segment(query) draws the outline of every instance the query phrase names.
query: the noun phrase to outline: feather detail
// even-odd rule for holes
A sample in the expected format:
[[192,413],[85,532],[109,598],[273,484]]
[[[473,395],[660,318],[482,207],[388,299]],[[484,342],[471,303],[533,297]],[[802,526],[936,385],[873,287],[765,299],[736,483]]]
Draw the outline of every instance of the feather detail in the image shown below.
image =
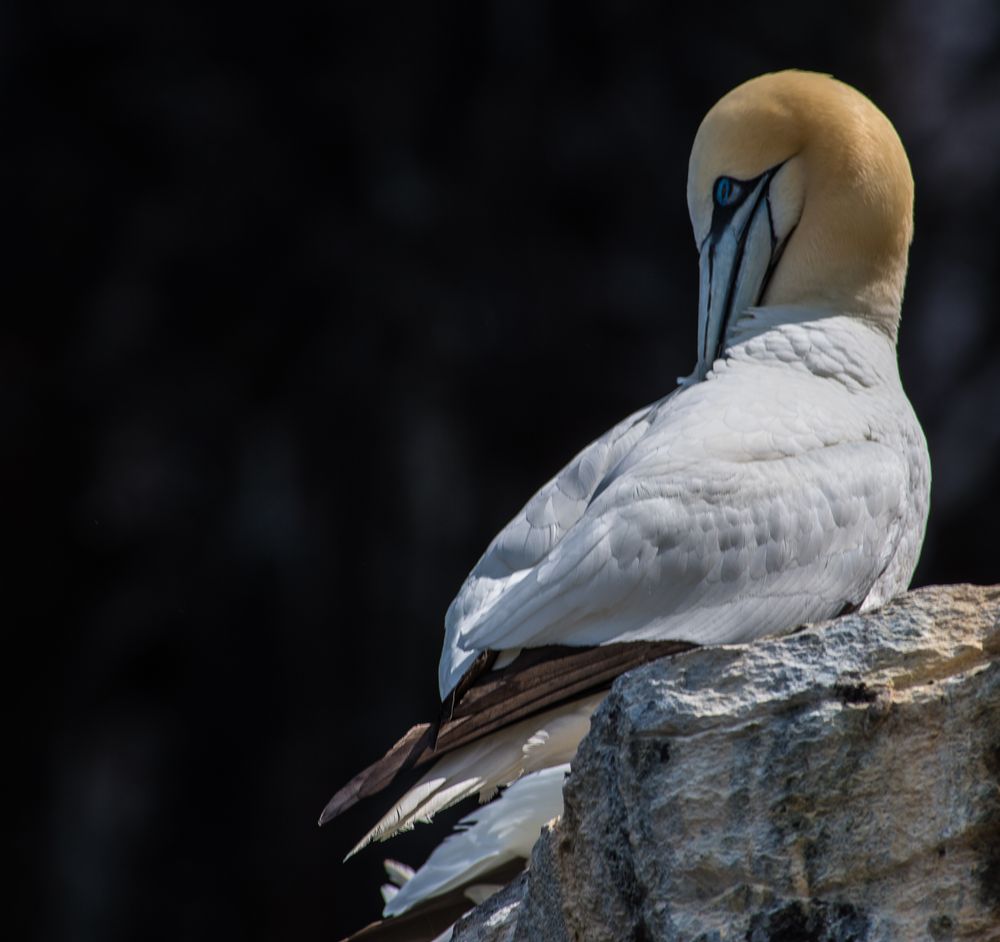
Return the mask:
[[509,861],[527,859],[542,827],[563,813],[562,786],[570,765],[561,764],[525,776],[505,789],[499,799],[478,809],[461,820],[453,833],[434,850],[428,859],[386,904],[383,916],[397,916],[433,897],[471,885],[477,902],[489,895],[480,878]]
[[383,791],[405,770],[427,764],[502,729],[594,691],[607,689],[618,675],[641,664],[690,649],[694,645],[684,642],[609,644],[594,649],[561,645],[524,649],[503,669],[488,669],[497,660],[495,652],[483,652],[442,707],[442,717],[437,724],[418,724],[399,740],[382,758],[361,772],[336,793],[321,813],[319,825],[325,824],[361,800]]
[[348,858],[374,840],[382,841],[421,822],[429,821],[436,813],[478,793],[484,801],[499,788],[514,782],[525,774],[568,762],[588,729],[590,715],[606,694],[601,692],[549,711],[486,737],[443,758],[395,804],[349,853]]

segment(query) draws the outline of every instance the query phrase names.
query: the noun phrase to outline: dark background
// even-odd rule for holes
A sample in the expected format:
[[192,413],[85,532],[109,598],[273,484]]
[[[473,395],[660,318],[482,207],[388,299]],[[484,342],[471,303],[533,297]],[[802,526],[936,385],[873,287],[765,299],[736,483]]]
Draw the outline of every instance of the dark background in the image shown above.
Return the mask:
[[[904,380],[929,436],[935,475],[931,523],[916,583],[998,580],[995,534],[1000,530],[1000,323],[996,271],[1000,241],[1000,12],[992,0],[768,5],[511,2],[389,5],[292,2],[270,8],[120,2],[20,4],[1,15],[7,314],[2,327],[4,466],[14,561],[6,567],[11,772],[8,833],[21,880],[6,926],[12,936],[78,940],[335,938],[378,913],[381,847],[343,866],[338,862],[378,809],[364,807],[321,833],[314,820],[335,787],[436,706],[436,668],[444,609],[493,533],[580,447],[631,410],[664,394],[694,363],[697,262],[684,204],[688,150],[701,116],[728,89],[756,73],[795,65],[831,72],[868,93],[897,124],[917,179],[916,234],[899,351]],[[427,827],[389,847],[390,854],[417,864],[441,833]]]

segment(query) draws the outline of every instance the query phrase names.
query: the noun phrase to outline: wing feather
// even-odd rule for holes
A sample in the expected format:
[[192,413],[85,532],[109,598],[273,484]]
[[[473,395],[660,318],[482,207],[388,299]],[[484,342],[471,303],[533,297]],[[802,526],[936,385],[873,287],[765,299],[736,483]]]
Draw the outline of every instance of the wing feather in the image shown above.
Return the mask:
[[387,902],[383,916],[396,916],[432,898],[467,885],[511,861],[527,859],[542,827],[563,812],[562,785],[570,766],[564,763],[526,776],[509,786],[498,800],[482,807],[461,820],[452,834],[434,850],[428,859]]
[[525,506],[495,537],[468,577],[446,613],[444,642],[439,673],[441,699],[448,695],[468,669],[477,653],[459,648],[457,640],[480,615],[500,598],[546,556],[581,519],[593,495],[607,475],[646,433],[659,408],[668,397],[631,415],[586,447],[559,474],[544,485]]
[[[908,470],[898,451],[873,439],[869,425],[846,387],[758,367],[752,396],[733,395],[734,369],[683,392],[613,430],[602,477],[577,473],[591,456],[586,450],[558,478],[594,486],[570,527],[567,506],[552,501],[552,481],[500,535],[460,592],[448,628],[448,644],[467,657],[478,651],[553,644],[594,645],[620,641],[677,639],[697,643],[739,642],[839,613],[847,605],[859,605],[894,554],[906,510]],[[496,560],[533,519],[552,524],[544,554],[509,559],[521,568],[500,572]],[[442,681],[458,659],[449,659],[448,646],[442,659]]]

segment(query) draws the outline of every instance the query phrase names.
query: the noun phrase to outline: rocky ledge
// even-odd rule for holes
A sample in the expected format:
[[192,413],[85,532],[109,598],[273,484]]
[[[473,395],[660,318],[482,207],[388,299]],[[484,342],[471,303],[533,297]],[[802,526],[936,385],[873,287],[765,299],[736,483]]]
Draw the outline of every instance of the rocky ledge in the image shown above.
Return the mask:
[[1000,940],[1000,588],[962,585],[918,589],[874,614],[848,616],[752,645],[705,648],[649,665],[619,679],[595,717],[566,783],[564,817],[542,832],[527,873],[467,916],[455,928],[454,942],[669,940],[673,942],[892,942],[899,940]]

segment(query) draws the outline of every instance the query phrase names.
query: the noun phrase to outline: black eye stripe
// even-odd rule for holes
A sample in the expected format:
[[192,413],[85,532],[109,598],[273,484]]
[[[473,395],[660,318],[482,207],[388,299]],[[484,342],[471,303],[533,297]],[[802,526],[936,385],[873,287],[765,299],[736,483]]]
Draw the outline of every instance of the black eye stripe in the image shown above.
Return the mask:
[[746,184],[728,176],[720,176],[716,181],[713,187],[713,199],[717,207],[724,208],[737,205],[746,195]]
[[743,180],[724,175],[717,177],[712,186],[712,214],[707,239],[717,240],[732,222],[734,217],[750,195],[756,191],[759,184],[763,181],[768,188],[771,181],[791,158],[790,156],[753,179]]
[[720,176],[716,180],[712,188],[713,212],[712,216],[711,231],[714,236],[718,236],[730,223],[733,217],[745,200],[748,194],[752,192],[760,178],[748,181],[738,180],[732,177]]
[[[715,247],[718,239],[730,223],[747,196],[756,194],[737,232],[735,254],[732,264],[732,274],[728,283],[722,309],[724,318],[719,335],[718,345],[713,358],[717,359],[723,355],[725,342],[733,312],[732,308],[737,279],[742,267],[747,235],[751,224],[761,204],[765,203],[771,243],[771,259],[758,295],[757,304],[763,296],[787,240],[779,245],[775,230],[769,190],[772,179],[784,164],[783,162],[750,181],[736,181],[731,178],[719,178],[713,188],[713,199],[720,182],[725,179],[741,188],[738,197],[733,198],[731,192],[724,193],[731,197],[728,205],[715,205],[710,233],[707,239],[709,253],[709,285],[711,289]],[[707,362],[707,326],[703,345],[703,357]],[[709,306],[712,301],[709,293]]]

